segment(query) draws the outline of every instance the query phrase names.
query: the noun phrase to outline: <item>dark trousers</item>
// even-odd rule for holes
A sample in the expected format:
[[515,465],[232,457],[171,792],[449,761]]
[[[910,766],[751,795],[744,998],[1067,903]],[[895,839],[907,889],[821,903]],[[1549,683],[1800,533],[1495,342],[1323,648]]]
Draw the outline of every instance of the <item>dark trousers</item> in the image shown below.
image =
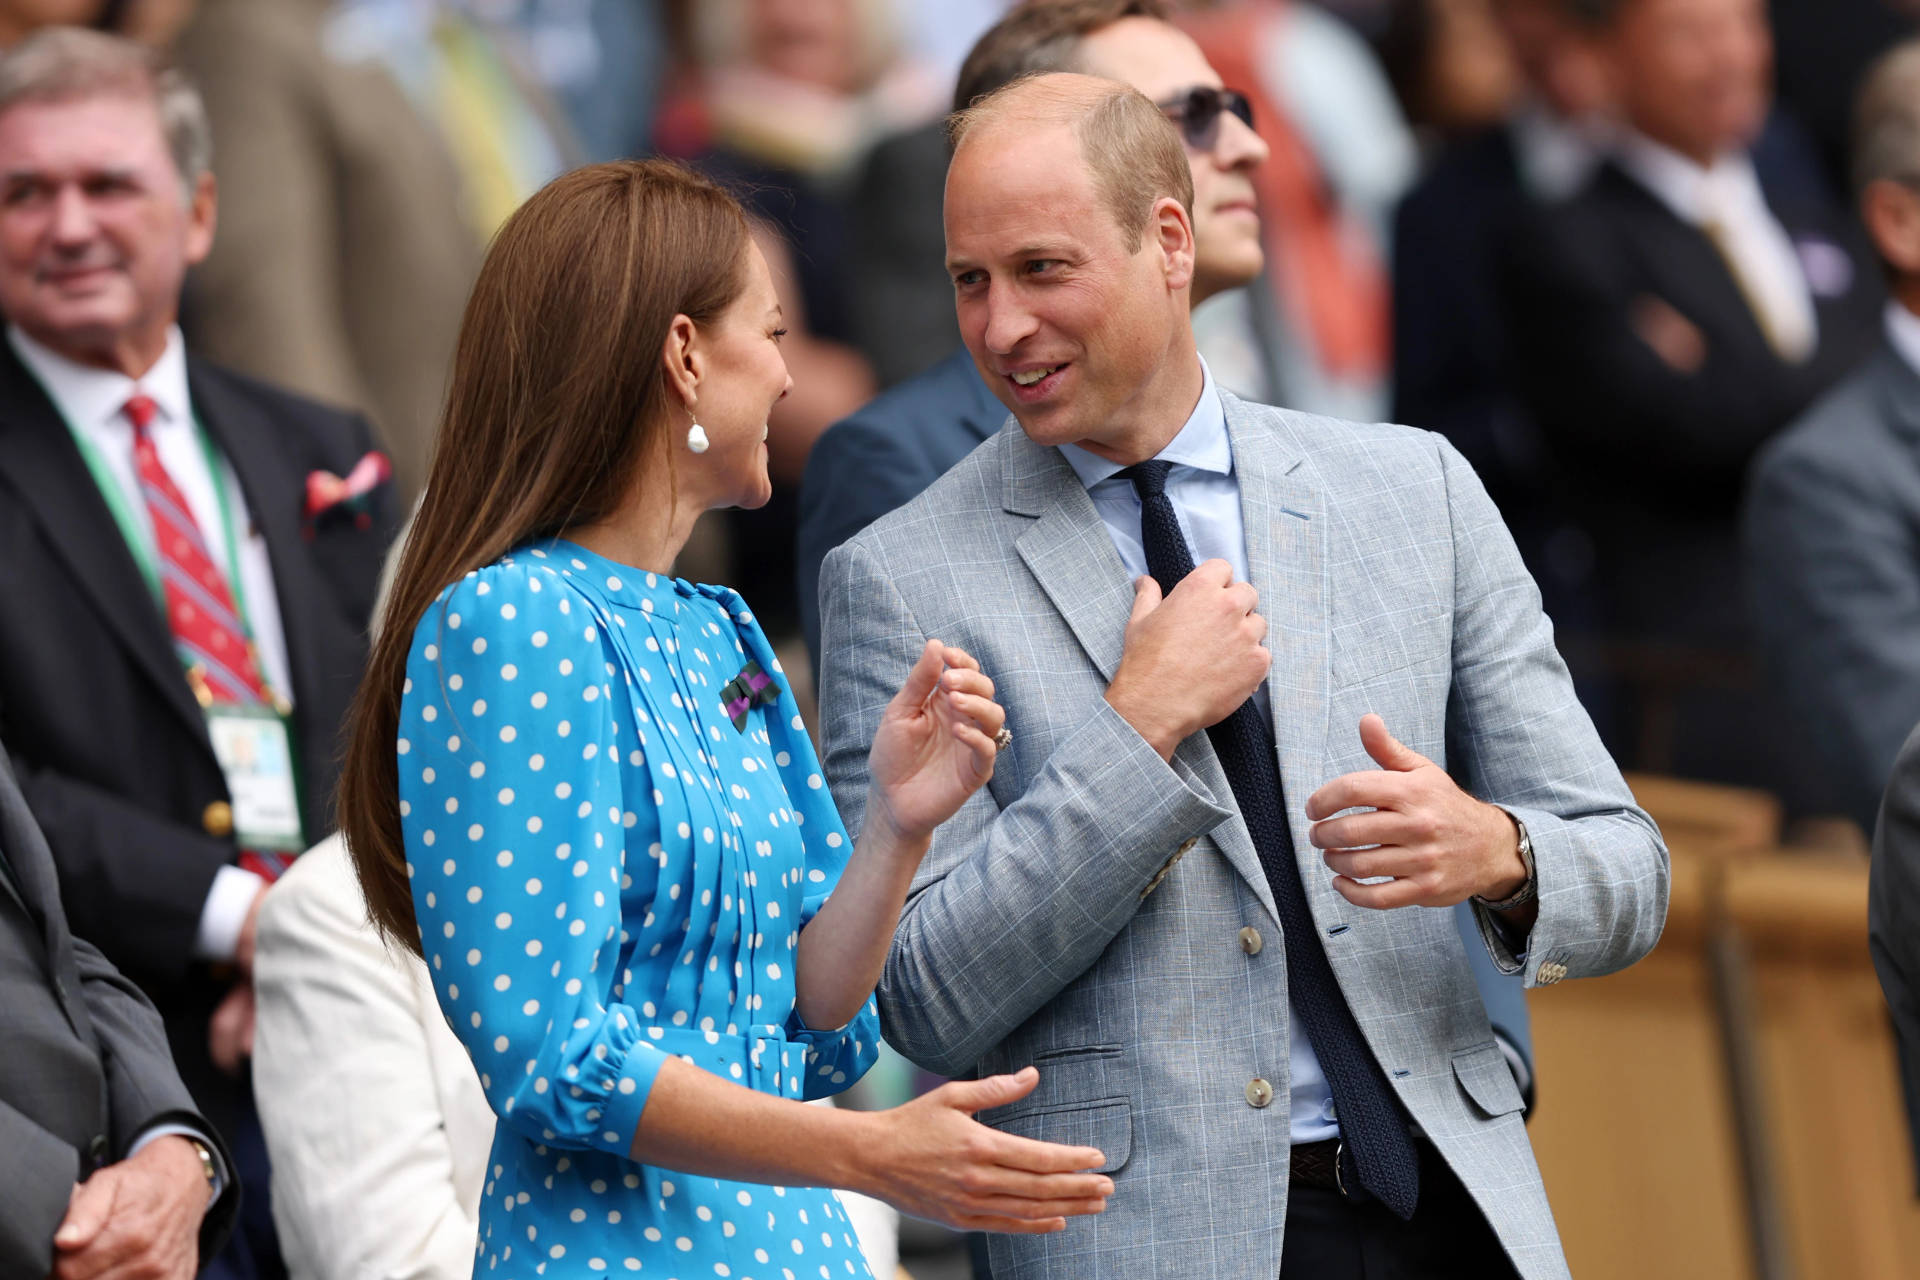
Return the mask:
[[1295,1183],[1290,1187],[1280,1280],[1512,1280],[1518,1274],[1471,1196],[1431,1146],[1421,1141],[1421,1194],[1413,1220],[1405,1223],[1377,1202],[1356,1203],[1336,1190]]

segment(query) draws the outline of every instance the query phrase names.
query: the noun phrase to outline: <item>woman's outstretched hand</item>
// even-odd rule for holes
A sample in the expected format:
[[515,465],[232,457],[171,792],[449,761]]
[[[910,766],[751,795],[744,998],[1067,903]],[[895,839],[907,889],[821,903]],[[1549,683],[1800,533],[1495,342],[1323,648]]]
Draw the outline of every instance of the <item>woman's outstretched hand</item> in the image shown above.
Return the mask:
[[869,768],[872,792],[868,815],[884,817],[902,839],[924,840],[992,776],[996,753],[994,738],[1005,724],[1005,711],[993,700],[994,686],[973,657],[962,650],[931,639],[882,717],[870,751]]
[[1015,1074],[948,1083],[902,1106],[872,1115],[878,1135],[866,1148],[870,1185],[858,1188],[914,1216],[937,1221],[957,1229],[1036,1234],[1063,1230],[1067,1216],[1102,1213],[1114,1188],[1110,1177],[1087,1171],[1105,1162],[1099,1150],[1046,1143],[1002,1133],[972,1119],[974,1111],[1007,1104],[1030,1093],[1039,1080],[1038,1071],[1030,1066]]

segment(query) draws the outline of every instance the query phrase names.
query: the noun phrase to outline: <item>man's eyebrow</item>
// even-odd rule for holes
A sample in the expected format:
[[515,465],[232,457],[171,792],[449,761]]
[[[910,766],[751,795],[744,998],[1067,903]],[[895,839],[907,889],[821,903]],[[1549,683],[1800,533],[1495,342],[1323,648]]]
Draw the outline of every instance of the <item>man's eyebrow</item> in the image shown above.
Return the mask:
[[[1065,243],[1034,243],[1017,249],[1004,256],[1009,261],[1020,261],[1038,259],[1064,258],[1071,256],[1071,249]],[[953,274],[965,270],[973,269],[978,265],[969,260],[958,258],[949,258],[947,262],[948,273]]]

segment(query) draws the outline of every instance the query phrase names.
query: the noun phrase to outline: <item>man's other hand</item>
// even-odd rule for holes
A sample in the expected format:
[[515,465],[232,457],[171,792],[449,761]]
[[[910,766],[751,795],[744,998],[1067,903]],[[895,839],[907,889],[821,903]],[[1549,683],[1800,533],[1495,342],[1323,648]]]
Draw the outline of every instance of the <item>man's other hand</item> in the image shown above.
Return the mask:
[[216,1008],[210,1018],[208,1032],[210,1057],[217,1067],[230,1076],[238,1076],[246,1060],[252,1056],[256,1006],[251,980],[242,980],[234,985]]
[[[1309,836],[1336,874],[1334,889],[1355,905],[1380,909],[1407,906],[1449,907],[1476,895],[1497,902],[1515,894],[1526,884],[1526,867],[1518,851],[1518,831],[1507,812],[1466,794],[1441,767],[1393,738],[1379,715],[1368,714],[1358,722],[1362,744],[1381,769],[1346,774],[1325,784],[1306,800],[1306,816],[1315,821]],[[1393,877],[1380,883],[1361,883],[1380,877]],[[1344,813],[1355,808],[1372,812]]]
[[1257,611],[1258,593],[1251,584],[1233,581],[1231,565],[1215,558],[1199,565],[1164,597],[1152,576],[1136,578],[1134,606],[1125,633],[1123,657],[1105,698],[1164,759],[1170,759],[1180,740],[1221,721],[1246,701],[1267,677],[1272,656],[1264,644],[1268,623]]
[[209,1188],[200,1157],[186,1138],[169,1134],[152,1141],[127,1160],[103,1168],[73,1190],[67,1212],[54,1237],[56,1261],[52,1280],[191,1280],[198,1268],[198,1234],[209,1200]]

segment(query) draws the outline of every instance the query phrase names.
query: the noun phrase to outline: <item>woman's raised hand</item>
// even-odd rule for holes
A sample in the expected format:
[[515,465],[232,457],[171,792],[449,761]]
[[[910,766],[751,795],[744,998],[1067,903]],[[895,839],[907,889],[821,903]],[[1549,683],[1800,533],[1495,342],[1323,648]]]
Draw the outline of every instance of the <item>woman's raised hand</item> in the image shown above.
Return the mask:
[[877,1136],[864,1149],[869,1176],[862,1191],[889,1202],[905,1213],[961,1229],[1035,1234],[1063,1230],[1066,1217],[1103,1212],[1114,1186],[1110,1177],[1086,1171],[1105,1163],[1103,1154],[1094,1148],[1063,1146],[1002,1133],[972,1119],[974,1111],[1007,1104],[1030,1093],[1040,1077],[1031,1065],[1016,1074],[948,1083],[902,1106],[872,1114]]
[[868,817],[884,816],[898,835],[910,840],[926,838],[992,776],[996,753],[994,739],[1005,723],[1005,711],[993,699],[994,685],[966,651],[931,639],[882,717],[870,751],[869,768],[872,790]]

